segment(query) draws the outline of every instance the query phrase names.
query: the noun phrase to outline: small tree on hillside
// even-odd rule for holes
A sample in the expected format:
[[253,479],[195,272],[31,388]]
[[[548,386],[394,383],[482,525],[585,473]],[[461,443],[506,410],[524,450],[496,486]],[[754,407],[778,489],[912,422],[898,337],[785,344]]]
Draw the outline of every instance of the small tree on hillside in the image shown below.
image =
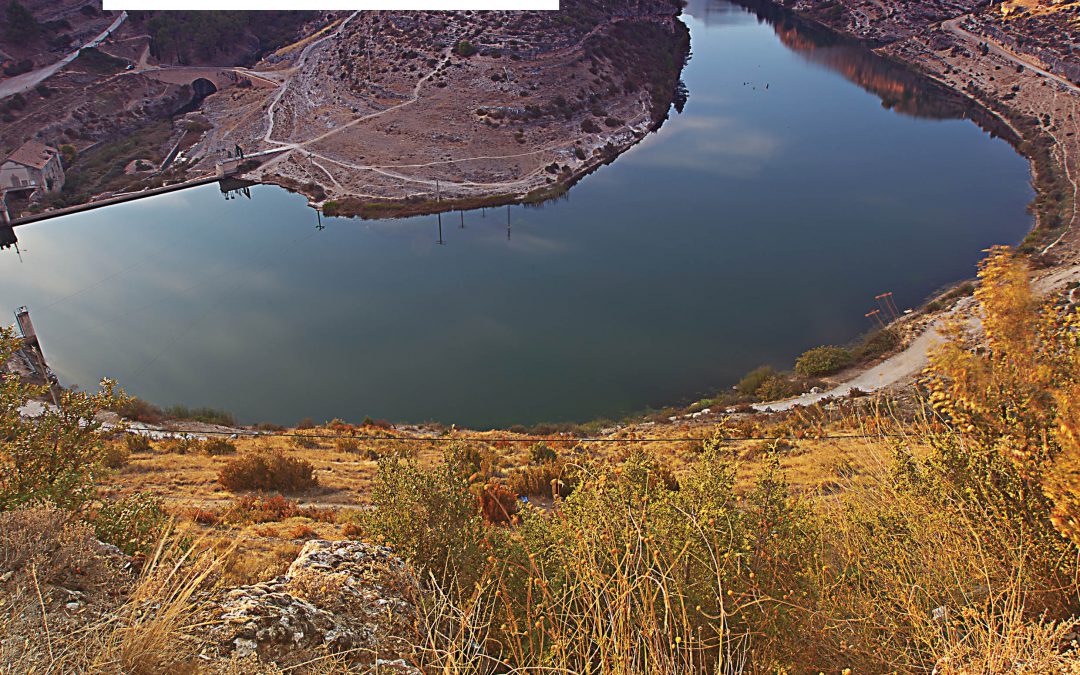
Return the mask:
[[[95,476],[100,468],[104,441],[101,422],[95,420],[98,413],[115,404],[119,397],[110,381],[103,380],[99,393],[63,392],[60,407],[48,406],[37,417],[24,416],[21,410],[32,398],[44,396],[45,387],[27,385],[16,376],[6,375],[0,381],[0,511],[34,503],[48,503],[67,508],[79,507],[93,496]],[[7,362],[19,345],[11,328],[2,328],[0,332],[0,363]]]

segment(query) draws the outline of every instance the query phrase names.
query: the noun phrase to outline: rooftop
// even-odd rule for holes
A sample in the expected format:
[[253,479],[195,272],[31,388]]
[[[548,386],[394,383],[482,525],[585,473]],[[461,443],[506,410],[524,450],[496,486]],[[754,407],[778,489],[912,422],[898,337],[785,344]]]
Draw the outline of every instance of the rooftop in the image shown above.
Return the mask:
[[48,162],[58,151],[46,145],[36,141],[28,141],[21,146],[5,159],[4,162],[12,161],[25,166],[39,169],[43,169]]

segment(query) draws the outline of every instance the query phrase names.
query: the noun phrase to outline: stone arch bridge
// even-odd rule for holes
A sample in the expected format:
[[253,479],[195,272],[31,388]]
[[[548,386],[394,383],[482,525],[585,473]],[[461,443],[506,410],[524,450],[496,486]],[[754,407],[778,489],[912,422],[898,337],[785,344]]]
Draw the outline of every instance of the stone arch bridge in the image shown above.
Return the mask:
[[153,68],[141,71],[141,74],[148,78],[176,85],[189,85],[196,89],[206,85],[202,81],[212,84],[214,91],[236,85],[245,80],[250,81],[252,86],[259,87],[277,87],[278,83],[252,72],[236,68],[186,67],[178,67]]

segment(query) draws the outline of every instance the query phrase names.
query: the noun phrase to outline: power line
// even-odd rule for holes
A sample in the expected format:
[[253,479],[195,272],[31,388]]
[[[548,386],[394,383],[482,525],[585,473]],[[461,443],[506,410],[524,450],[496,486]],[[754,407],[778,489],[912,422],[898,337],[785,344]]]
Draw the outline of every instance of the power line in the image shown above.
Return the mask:
[[216,430],[192,431],[133,428],[129,432],[153,431],[185,436],[242,436],[252,438],[296,438],[329,440],[342,439],[371,442],[376,441],[412,443],[435,443],[458,442],[495,443],[503,442],[512,443],[572,442],[581,443],[649,443],[672,442],[700,442],[706,440],[715,440],[722,442],[826,440],[906,437],[905,434],[888,433],[842,434],[800,437],[796,436],[720,436],[636,438],[588,437],[508,437],[456,436],[404,437],[362,436],[341,434],[280,432],[265,432],[253,430]]

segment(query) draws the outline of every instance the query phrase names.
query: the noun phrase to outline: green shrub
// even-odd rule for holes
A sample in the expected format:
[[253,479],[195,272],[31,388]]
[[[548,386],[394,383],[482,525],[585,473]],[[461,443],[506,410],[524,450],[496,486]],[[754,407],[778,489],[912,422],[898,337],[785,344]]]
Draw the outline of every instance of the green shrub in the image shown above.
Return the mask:
[[305,460],[288,457],[278,450],[260,450],[229,460],[219,471],[218,481],[225,488],[232,491],[248,490],[275,491],[285,493],[297,492],[313,488],[318,484],[314,474],[314,467]]
[[200,444],[198,439],[184,435],[183,436],[171,437],[160,440],[159,450],[164,453],[181,454],[181,455],[198,450]]
[[805,377],[817,377],[832,374],[850,365],[853,360],[851,351],[843,347],[833,346],[821,346],[806,351],[796,360],[795,369],[798,374]]
[[101,540],[116,546],[129,555],[150,553],[158,543],[163,533],[168,517],[159,499],[149,494],[140,492],[117,500],[106,500],[97,509],[91,520],[97,537]]
[[445,463],[450,469],[470,482],[482,482],[494,475],[498,467],[498,458],[495,452],[490,447],[467,443],[453,442],[446,447],[443,458]]

